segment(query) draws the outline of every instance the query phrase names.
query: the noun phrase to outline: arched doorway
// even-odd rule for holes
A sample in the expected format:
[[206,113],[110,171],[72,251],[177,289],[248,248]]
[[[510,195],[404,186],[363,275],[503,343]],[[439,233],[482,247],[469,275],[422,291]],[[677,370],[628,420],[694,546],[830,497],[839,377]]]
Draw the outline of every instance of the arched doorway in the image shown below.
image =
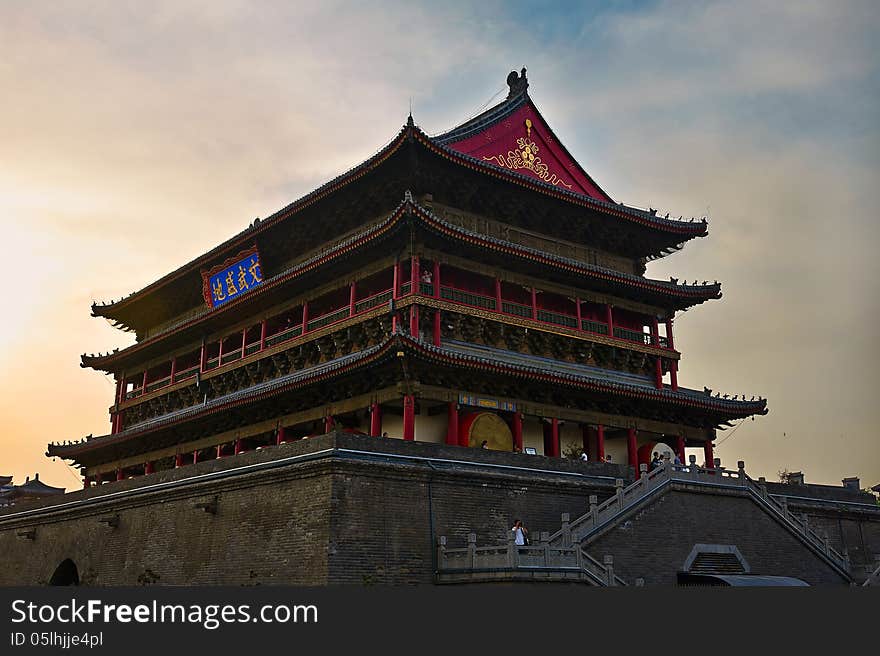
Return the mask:
[[70,559],[64,559],[58,566],[49,581],[49,585],[54,586],[78,586],[80,582],[77,568],[74,562]]
[[662,442],[649,442],[639,447],[637,453],[638,463],[650,465],[651,459],[656,451],[662,460],[665,455],[669,455],[670,462],[674,462],[675,458],[675,452],[670,446]]
[[460,427],[460,436],[465,438],[469,447],[479,448],[483,441],[487,441],[487,449],[509,451],[513,451],[513,438],[512,433],[507,423],[497,415],[491,412],[478,412],[466,416],[462,421]]

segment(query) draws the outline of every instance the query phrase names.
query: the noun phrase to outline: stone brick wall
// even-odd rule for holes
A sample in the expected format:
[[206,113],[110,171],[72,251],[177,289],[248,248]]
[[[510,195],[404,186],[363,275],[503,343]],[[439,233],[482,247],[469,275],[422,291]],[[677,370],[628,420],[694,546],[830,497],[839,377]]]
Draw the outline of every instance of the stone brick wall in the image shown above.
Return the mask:
[[698,543],[735,545],[751,567],[751,574],[787,576],[803,579],[812,585],[845,583],[843,578],[741,491],[693,492],[676,488],[591,543],[587,550],[594,555],[613,554],[615,572],[629,582],[642,577],[647,585],[673,585],[694,545]]
[[[586,511],[590,493],[605,499],[613,492],[614,479],[632,474],[626,467],[337,433],[102,486],[0,511],[0,585],[45,584],[62,560],[73,559],[83,583],[98,585],[177,584],[391,584],[432,583],[435,538],[446,535],[449,548],[465,546],[467,533],[476,532],[480,544],[504,543],[513,520],[520,517],[536,540],[541,531],[556,532],[563,512],[574,518]],[[616,571],[629,581],[641,576],[649,583],[675,583],[675,575],[695,542],[736,544],[757,573],[787,574],[815,583],[840,582],[840,577],[748,499],[734,495],[673,491],[589,547],[593,556],[614,555]],[[861,539],[871,549],[880,542],[879,517],[856,518],[829,511],[825,520],[839,519],[844,528],[840,539],[849,544]]]

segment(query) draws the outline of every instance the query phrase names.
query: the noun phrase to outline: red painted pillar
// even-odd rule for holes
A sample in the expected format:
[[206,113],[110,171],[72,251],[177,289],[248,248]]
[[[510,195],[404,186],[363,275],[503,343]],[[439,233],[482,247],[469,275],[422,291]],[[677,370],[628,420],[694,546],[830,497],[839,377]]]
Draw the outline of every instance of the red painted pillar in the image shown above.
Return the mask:
[[175,378],[177,370],[177,358],[173,356],[171,364],[171,369],[170,380],[169,384],[173,385],[175,381]]
[[662,363],[661,359],[658,355],[655,359],[655,387],[658,389],[663,389],[663,378]]
[[220,367],[222,365],[223,345],[223,339],[222,336],[219,340],[218,357],[217,363],[217,367]]
[[433,280],[433,285],[434,283],[433,294],[434,298],[437,299],[441,298],[440,287],[441,287],[440,270],[440,265],[439,261],[434,261]]
[[409,333],[414,338],[419,338],[419,309],[417,305],[411,305],[410,310]]
[[558,418],[553,417],[549,423],[543,423],[544,437],[544,455],[550,457],[559,457],[560,452],[559,445],[559,429]]
[[536,321],[538,317],[537,310],[537,294],[536,290],[533,286],[531,289],[531,299],[532,319]]
[[706,464],[706,468],[714,469],[714,461],[713,444],[711,440],[706,440],[704,443],[704,453]]
[[670,349],[674,349],[673,332],[673,318],[671,315],[666,321],[667,347]]
[[201,347],[200,356],[200,372],[204,373],[206,368],[207,358],[207,348],[206,341],[203,339]]
[[442,332],[441,321],[441,311],[437,309],[434,313],[433,336],[433,345],[439,347],[441,344],[441,336]]
[[324,432],[329,433],[334,430],[335,425],[335,421],[332,415],[327,415],[324,420]]
[[500,279],[496,277],[494,281],[495,303],[496,303],[495,310],[497,312],[502,312],[502,287]]
[[670,365],[670,377],[671,389],[676,392],[678,388],[677,376],[677,372],[678,364],[677,360],[671,360]]
[[382,433],[382,414],[381,405],[377,402],[372,402],[370,409],[370,435],[374,437],[380,437]]
[[658,347],[660,346],[659,339],[659,327],[658,320],[656,316],[652,317],[651,330],[651,335],[652,345]]
[[419,293],[420,272],[419,263],[419,257],[415,255],[411,258],[410,281],[411,294],[415,294]]
[[240,438],[235,440],[234,447],[234,455],[239,455],[242,451],[242,441]]
[[676,452],[682,465],[685,465],[687,462],[685,452],[685,442],[684,438],[679,434],[676,438]]
[[141,395],[146,394],[147,387],[148,381],[148,371],[145,369],[143,376],[142,382]]
[[514,450],[517,452],[523,452],[523,416],[521,412],[517,411],[513,413],[512,420],[512,430],[514,445]]
[[467,444],[461,445],[460,443],[459,430],[459,419],[458,404],[455,402],[449,402],[448,405],[447,415],[448,415],[446,445],[454,445],[467,446]]
[[606,322],[608,326],[608,336],[613,338],[614,334],[613,313],[611,304],[606,304]]
[[304,335],[306,334],[308,327],[308,301],[304,301],[303,304],[302,329],[301,334]]
[[149,461],[145,463],[144,468],[144,475],[148,475],[154,473],[154,463],[151,461]]
[[276,439],[276,445],[280,445],[285,441],[286,437],[286,432],[284,426],[279,426],[277,430]]
[[175,462],[174,466],[175,468],[179,468],[183,466],[183,455],[179,453],[175,455]]
[[605,460],[605,442],[604,425],[599,424],[596,428],[597,457],[598,460]]
[[193,453],[192,464],[196,464],[199,462],[198,457],[198,450],[195,450]]
[[355,316],[356,296],[356,282],[352,281],[350,284],[349,312],[349,316]]
[[583,330],[582,315],[582,306],[580,298],[575,298],[576,312],[577,330]]
[[118,468],[116,471],[116,481],[121,481],[125,479],[124,472],[122,468]]
[[[400,286],[400,262],[396,261],[393,267],[393,275],[392,298],[394,300],[398,299]],[[394,313],[392,317],[392,333],[396,333],[398,325],[397,312],[396,304],[391,304],[394,308]]]
[[247,328],[245,328],[242,333],[241,354],[241,358],[245,357],[246,350],[247,332]]
[[83,489],[87,489],[91,486],[91,482],[89,477],[84,475],[83,480]]
[[264,318],[261,323],[260,345],[259,347],[260,351],[265,349],[267,333],[267,322]]
[[219,459],[223,457],[223,446],[222,444],[218,444],[216,448],[216,459]]
[[637,432],[635,428],[628,428],[627,443],[628,464],[634,466],[636,479],[640,479],[640,474],[637,456]]
[[403,439],[409,441],[413,441],[415,433],[415,414],[414,399],[413,395],[409,394],[403,397],[403,408],[404,412],[403,417]]

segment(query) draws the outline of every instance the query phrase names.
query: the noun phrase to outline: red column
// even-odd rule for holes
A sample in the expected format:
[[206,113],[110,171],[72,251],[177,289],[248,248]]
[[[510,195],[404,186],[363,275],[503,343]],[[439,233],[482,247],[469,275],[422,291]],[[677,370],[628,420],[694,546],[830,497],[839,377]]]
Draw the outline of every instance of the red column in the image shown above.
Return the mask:
[[280,445],[285,441],[286,437],[286,432],[284,426],[279,426],[277,430],[276,441],[276,445]]
[[433,337],[433,346],[441,346],[441,336],[442,332],[441,321],[441,310],[436,310],[434,314]]
[[265,318],[261,323],[260,347],[260,351],[264,350],[265,348],[267,333],[267,322]]
[[459,419],[458,404],[455,402],[449,402],[447,411],[448,421],[446,443],[448,445],[454,445],[467,446],[467,444],[461,445],[459,439]]
[[84,476],[83,479],[83,487],[84,489],[88,489],[90,487],[91,483],[90,479],[88,476]]
[[663,389],[663,379],[662,363],[661,359],[658,355],[655,359],[655,387],[658,389]]
[[676,438],[676,453],[677,453],[682,465],[687,463],[685,452],[685,442],[684,438],[680,434]]
[[177,368],[177,357],[172,358],[171,366],[170,383],[168,384],[174,385],[175,379]]
[[553,417],[549,424],[545,423],[543,424],[544,434],[544,455],[550,457],[559,457],[559,429],[558,418]]
[[628,428],[627,443],[628,464],[634,466],[636,479],[640,478],[640,473],[637,458],[637,432],[635,428]]
[[217,363],[217,367],[220,367],[222,364],[223,346],[223,342],[224,340],[222,337],[219,339],[218,358]]
[[119,481],[124,480],[125,476],[122,468],[118,468],[116,471],[116,480]]
[[667,345],[669,349],[674,349],[673,332],[673,317],[671,316],[666,319]]
[[614,335],[613,315],[612,308],[611,304],[606,304],[606,322],[608,326],[608,333],[609,337],[613,337]]
[[308,301],[304,301],[303,304],[302,330],[301,332],[303,336],[306,334],[308,326]]
[[179,468],[183,466],[183,455],[179,453],[175,455],[175,465],[174,463],[175,468]]
[[234,447],[234,455],[239,455],[242,451],[242,441],[240,438],[235,440]]
[[206,341],[203,339],[201,347],[200,356],[200,372],[204,373],[205,371],[207,360],[207,348]]
[[415,414],[414,399],[413,395],[409,394],[404,396],[403,401],[404,410],[403,419],[403,439],[409,441],[413,441],[415,433]]
[[576,309],[577,330],[583,330],[582,317],[582,311],[581,302],[580,298],[575,298]]
[[533,286],[531,289],[531,297],[532,319],[536,321],[538,317],[537,312],[537,301],[536,290]]
[[354,316],[355,312],[356,300],[356,281],[351,281],[350,286],[349,311],[350,316]]
[[714,462],[713,445],[711,440],[706,440],[704,443],[704,452],[706,464],[706,468],[714,469]]
[[244,329],[243,330],[242,336],[241,353],[241,358],[245,357],[246,348],[247,334],[247,328],[246,328]]
[[370,435],[374,437],[380,437],[382,433],[382,413],[380,404],[377,402],[372,402],[370,409]]
[[441,284],[440,273],[440,265],[439,261],[434,261],[433,282],[434,286],[433,293],[434,298],[438,299],[441,297],[440,288]]
[[220,459],[223,455],[223,446],[222,444],[218,444],[216,448],[216,459]]
[[192,464],[196,464],[199,462],[198,457],[198,450],[193,451],[193,455]]
[[523,416],[521,412],[517,411],[513,413],[512,420],[512,430],[514,445],[514,450],[518,452],[523,452]]
[[144,468],[144,475],[148,475],[154,473],[154,463],[151,461],[149,461],[145,463]]
[[652,317],[651,330],[651,335],[652,345],[659,347],[659,329],[658,320],[656,316]]
[[142,382],[141,395],[146,394],[146,390],[148,382],[148,371],[145,369],[143,376]]
[[392,295],[393,299],[397,299],[399,297],[400,281],[400,262],[396,261],[393,267],[393,282]]
[[419,293],[418,285],[420,281],[419,256],[414,255],[411,259],[411,270],[410,272],[411,294],[415,294]]
[[500,279],[496,277],[494,281],[494,285],[496,308],[495,307],[496,312],[502,312],[502,288]]
[[597,454],[597,460],[605,460],[604,425],[599,424],[601,425],[597,425],[596,432]]
[[410,313],[409,332],[412,337],[417,338],[419,337],[419,308],[415,305],[410,305]]
[[677,376],[678,360],[671,360],[670,365],[670,377],[671,387],[673,391],[677,391],[678,387]]
[[329,433],[334,430],[335,425],[335,421],[332,415],[327,415],[324,420],[324,432]]

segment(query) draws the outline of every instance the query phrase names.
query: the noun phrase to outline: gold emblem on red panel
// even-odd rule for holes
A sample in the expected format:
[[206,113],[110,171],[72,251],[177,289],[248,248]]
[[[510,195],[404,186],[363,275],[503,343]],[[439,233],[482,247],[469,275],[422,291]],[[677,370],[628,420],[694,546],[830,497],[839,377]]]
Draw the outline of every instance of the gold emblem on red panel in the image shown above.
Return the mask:
[[537,154],[541,148],[531,139],[532,121],[525,118],[526,136],[518,138],[516,143],[517,148],[506,153],[492,156],[484,156],[483,159],[495,163],[499,166],[513,170],[526,169],[530,170],[542,180],[553,185],[558,185],[571,189],[571,185],[564,182],[554,173],[550,172],[548,167]]

